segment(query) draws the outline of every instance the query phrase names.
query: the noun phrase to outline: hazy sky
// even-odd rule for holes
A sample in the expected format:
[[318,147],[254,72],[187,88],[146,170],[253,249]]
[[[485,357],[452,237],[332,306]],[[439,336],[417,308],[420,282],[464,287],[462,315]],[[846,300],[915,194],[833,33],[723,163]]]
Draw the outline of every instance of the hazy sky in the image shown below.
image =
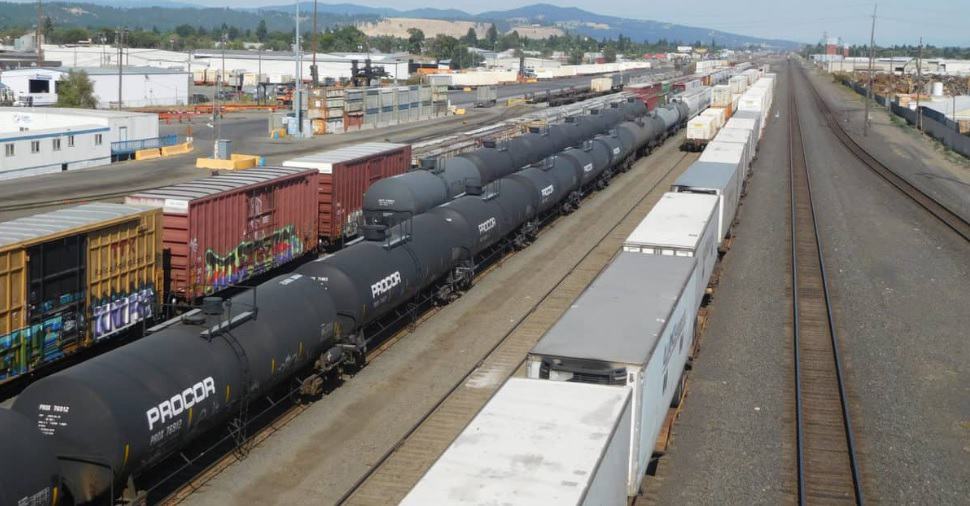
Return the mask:
[[[685,24],[756,36],[812,42],[818,42],[826,31],[832,36],[839,36],[851,43],[868,43],[873,3],[848,0],[643,0],[535,0],[477,0],[331,0],[320,3],[337,3],[344,2],[404,9],[423,7],[456,8],[475,13],[490,10],[511,8],[541,2],[582,8],[596,13]],[[879,0],[877,6],[876,44],[916,43],[921,34],[928,43],[970,46],[970,0]],[[234,0],[233,5],[255,6],[287,3],[279,0]],[[182,0],[206,5],[227,5],[223,0]]]

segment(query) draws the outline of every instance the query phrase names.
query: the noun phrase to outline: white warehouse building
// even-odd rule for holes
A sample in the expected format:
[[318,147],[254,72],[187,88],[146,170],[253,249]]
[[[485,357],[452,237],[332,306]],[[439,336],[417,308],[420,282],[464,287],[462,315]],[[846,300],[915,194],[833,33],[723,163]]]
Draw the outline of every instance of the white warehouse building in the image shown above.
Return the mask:
[[[124,107],[135,107],[181,105],[188,104],[190,74],[180,69],[166,69],[151,67],[124,67],[122,74],[122,101]],[[19,104],[36,106],[53,105],[57,103],[57,81],[66,77],[71,68],[65,67],[54,68],[25,68],[3,71],[0,75],[0,82],[11,89]],[[117,107],[119,88],[119,75],[117,67],[78,67],[74,69],[86,72],[93,85],[93,91],[98,107],[104,109]]]
[[110,164],[116,147],[124,149],[126,141],[138,141],[159,138],[157,114],[121,111],[49,108],[0,107],[0,145],[3,151],[0,155],[0,180]]

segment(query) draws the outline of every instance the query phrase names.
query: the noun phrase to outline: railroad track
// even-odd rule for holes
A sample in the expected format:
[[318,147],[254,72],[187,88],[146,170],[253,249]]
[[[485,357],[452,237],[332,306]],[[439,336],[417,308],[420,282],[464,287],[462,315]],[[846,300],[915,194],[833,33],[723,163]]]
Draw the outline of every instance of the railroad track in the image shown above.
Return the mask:
[[854,437],[847,399],[839,347],[813,200],[809,170],[805,155],[792,76],[789,69],[789,137],[791,209],[791,244],[793,341],[798,501],[800,505],[823,503],[864,503]]
[[850,136],[809,77],[805,74],[805,70],[798,63],[799,71],[807,82],[817,104],[831,130],[846,148],[859,160],[886,181],[966,240],[970,242],[970,222],[912,184],[877,159]]
[[[224,445],[230,440],[230,436],[225,436],[210,447],[205,449],[195,458],[190,459],[183,456],[185,464],[170,472],[148,490],[150,500],[155,489],[172,480],[183,481],[170,489],[156,503],[170,506],[180,504],[196,491],[215,478],[234,463],[240,460],[240,451],[224,451],[222,456],[205,465],[200,465],[200,470],[187,479],[180,480],[179,476],[194,465],[195,461],[206,457],[218,445]],[[270,420],[262,424],[261,428],[248,438],[245,444],[247,448],[254,448],[283,428],[307,409],[311,404],[295,403],[283,409],[276,407],[284,401],[278,401],[253,418],[262,417],[266,413],[270,413]],[[406,325],[370,350],[367,356],[367,363],[372,363],[382,354],[412,332],[414,327],[420,324],[439,312],[441,307],[433,306],[422,312],[410,325]],[[515,254],[514,251],[497,259],[476,275],[476,281],[485,276]],[[677,161],[651,189],[665,181],[673,170],[682,162],[687,155],[683,153]],[[628,216],[638,206],[634,206],[624,216]],[[275,408],[276,412],[271,412]]]
[[446,448],[508,378],[523,365],[528,352],[608,263],[624,239],[653,205],[658,197],[654,191],[665,184],[669,185],[676,177],[675,171],[689,155],[685,153],[648,188],[615,225],[597,239],[597,244],[580,258],[560,281],[542,295],[535,306],[528,312],[490,349],[485,358],[467,373],[423,416],[338,500],[337,504],[360,505],[380,505],[398,503]]

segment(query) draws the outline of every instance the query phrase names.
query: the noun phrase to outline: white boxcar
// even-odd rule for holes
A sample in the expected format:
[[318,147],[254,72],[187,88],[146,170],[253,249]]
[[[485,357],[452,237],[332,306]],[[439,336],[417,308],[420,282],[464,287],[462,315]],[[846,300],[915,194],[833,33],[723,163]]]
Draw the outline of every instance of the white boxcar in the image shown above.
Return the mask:
[[626,488],[630,446],[631,389],[608,386],[545,381],[512,377],[507,381],[420,480],[400,504],[409,506],[502,504],[507,505],[624,505],[627,500]]
[[733,165],[738,172],[738,189],[739,193],[743,187],[744,180],[747,175],[747,166],[746,162],[749,157],[746,145],[734,143],[711,141],[705,148],[698,160],[702,162],[724,163]]
[[682,192],[708,194],[718,196],[718,238],[719,244],[727,234],[733,221],[739,200],[739,186],[737,180],[739,176],[736,166],[728,163],[702,162],[697,160],[671,185],[671,192]]
[[745,165],[750,172],[750,165],[754,158],[756,150],[756,132],[753,128],[729,128],[727,125],[717,133],[714,139],[717,142],[736,143],[743,144],[746,148],[747,158],[745,161]]
[[627,494],[631,496],[637,494],[667,412],[680,386],[685,363],[692,346],[696,316],[693,287],[697,277],[694,258],[621,252],[535,346],[527,357],[527,373],[530,378],[615,385],[619,388],[632,387],[631,446]]
[[624,242],[623,251],[660,255],[695,257],[698,274],[698,282],[695,287],[695,311],[699,308],[718,257],[717,217],[718,199],[715,195],[670,192],[664,194],[658,202]]

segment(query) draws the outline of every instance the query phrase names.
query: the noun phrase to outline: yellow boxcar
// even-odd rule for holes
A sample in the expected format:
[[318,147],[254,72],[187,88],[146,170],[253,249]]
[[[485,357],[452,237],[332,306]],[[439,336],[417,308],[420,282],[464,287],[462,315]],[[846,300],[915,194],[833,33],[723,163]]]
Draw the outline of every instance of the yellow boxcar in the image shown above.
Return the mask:
[[158,314],[163,295],[162,234],[161,210],[128,205],[97,203],[74,207],[0,223],[0,383],[44,366],[78,350],[123,333],[140,322],[148,321]]

